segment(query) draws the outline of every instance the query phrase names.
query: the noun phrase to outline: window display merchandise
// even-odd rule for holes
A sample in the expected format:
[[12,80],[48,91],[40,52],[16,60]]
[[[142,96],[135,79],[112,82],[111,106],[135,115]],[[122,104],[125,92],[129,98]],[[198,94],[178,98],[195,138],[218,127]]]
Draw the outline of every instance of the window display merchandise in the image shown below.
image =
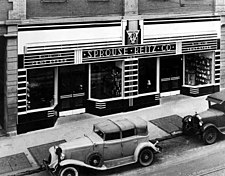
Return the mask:
[[210,56],[206,54],[189,54],[191,55],[186,55],[185,60],[185,84],[187,85],[191,85],[193,86],[198,85],[211,84],[212,82],[212,58],[208,57]]
[[91,98],[102,99],[112,98],[117,97],[121,97],[121,78],[122,78],[121,74],[122,70],[121,68],[122,62],[109,62],[107,63],[100,63],[92,64],[91,67]]

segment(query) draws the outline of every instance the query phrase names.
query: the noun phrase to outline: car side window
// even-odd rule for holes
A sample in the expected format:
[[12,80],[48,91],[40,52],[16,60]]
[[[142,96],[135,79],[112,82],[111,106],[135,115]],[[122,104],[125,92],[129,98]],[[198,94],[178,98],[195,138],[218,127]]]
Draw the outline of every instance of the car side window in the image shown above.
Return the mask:
[[130,137],[135,135],[135,129],[131,129],[123,131],[122,132],[122,138]]
[[109,133],[105,134],[105,141],[111,140],[120,139],[120,132],[115,132],[113,133]]

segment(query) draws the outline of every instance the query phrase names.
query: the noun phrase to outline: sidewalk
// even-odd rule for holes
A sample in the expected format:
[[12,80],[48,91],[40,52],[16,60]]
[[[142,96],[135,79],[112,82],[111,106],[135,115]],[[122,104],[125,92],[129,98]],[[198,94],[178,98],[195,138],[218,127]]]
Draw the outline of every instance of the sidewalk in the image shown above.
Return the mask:
[[152,140],[163,140],[172,136],[180,133],[181,119],[180,117],[202,111],[207,109],[208,104],[206,100],[206,96],[196,97],[190,97],[182,95],[178,95],[174,96],[161,98],[161,105],[159,105],[130,112],[116,114],[100,117],[93,115],[87,113],[63,117],[60,117],[54,127],[10,137],[0,137],[0,176],[7,175],[5,176],[14,175],[24,175],[19,173],[32,171],[40,169],[41,162],[43,158],[48,156],[47,152],[49,147],[56,144],[72,140],[86,133],[91,132],[93,124],[100,121],[104,118],[118,116],[137,116],[149,122],[149,129]]

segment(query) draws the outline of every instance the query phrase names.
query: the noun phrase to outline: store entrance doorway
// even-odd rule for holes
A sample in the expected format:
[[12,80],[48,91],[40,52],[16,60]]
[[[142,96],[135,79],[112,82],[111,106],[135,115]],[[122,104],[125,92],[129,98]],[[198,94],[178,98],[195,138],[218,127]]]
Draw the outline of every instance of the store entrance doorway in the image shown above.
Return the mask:
[[161,93],[166,92],[176,91],[181,89],[182,81],[182,67],[183,69],[182,62],[182,56],[167,56],[169,57],[164,57],[160,58],[160,91]]
[[87,85],[86,66],[84,65],[81,65],[77,66],[73,66],[59,67],[59,111],[68,111],[72,114],[73,114],[71,110],[75,110],[80,109],[85,107],[85,103],[87,98]]

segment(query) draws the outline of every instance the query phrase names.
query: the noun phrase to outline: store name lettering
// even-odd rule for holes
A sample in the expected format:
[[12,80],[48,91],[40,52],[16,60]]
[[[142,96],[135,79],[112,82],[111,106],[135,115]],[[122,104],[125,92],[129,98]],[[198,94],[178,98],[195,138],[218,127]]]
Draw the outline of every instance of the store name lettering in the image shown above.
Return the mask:
[[53,60],[48,60],[34,61],[33,60],[32,65],[41,65],[52,64],[63,63],[67,62],[67,59],[51,59]]
[[[191,44],[192,46],[188,48],[188,51],[205,50],[210,49],[212,49],[212,46],[209,46],[208,43],[209,42],[203,41],[199,42],[192,42]],[[205,46],[202,46],[203,45]]]
[[48,54],[40,55],[39,58],[42,59],[50,58],[59,57],[61,56],[61,53],[55,53],[53,54]]
[[199,46],[197,47],[192,47],[188,48],[189,51],[202,50],[208,49],[212,49],[212,47],[210,46]]
[[84,50],[83,53],[83,58],[88,58],[105,57],[120,56],[125,55],[129,55],[144,54],[162,52],[171,51],[175,51],[176,49],[176,44],[160,44],[156,45],[152,45],[136,46],[131,46],[119,48],[112,48],[102,49],[88,50]]

